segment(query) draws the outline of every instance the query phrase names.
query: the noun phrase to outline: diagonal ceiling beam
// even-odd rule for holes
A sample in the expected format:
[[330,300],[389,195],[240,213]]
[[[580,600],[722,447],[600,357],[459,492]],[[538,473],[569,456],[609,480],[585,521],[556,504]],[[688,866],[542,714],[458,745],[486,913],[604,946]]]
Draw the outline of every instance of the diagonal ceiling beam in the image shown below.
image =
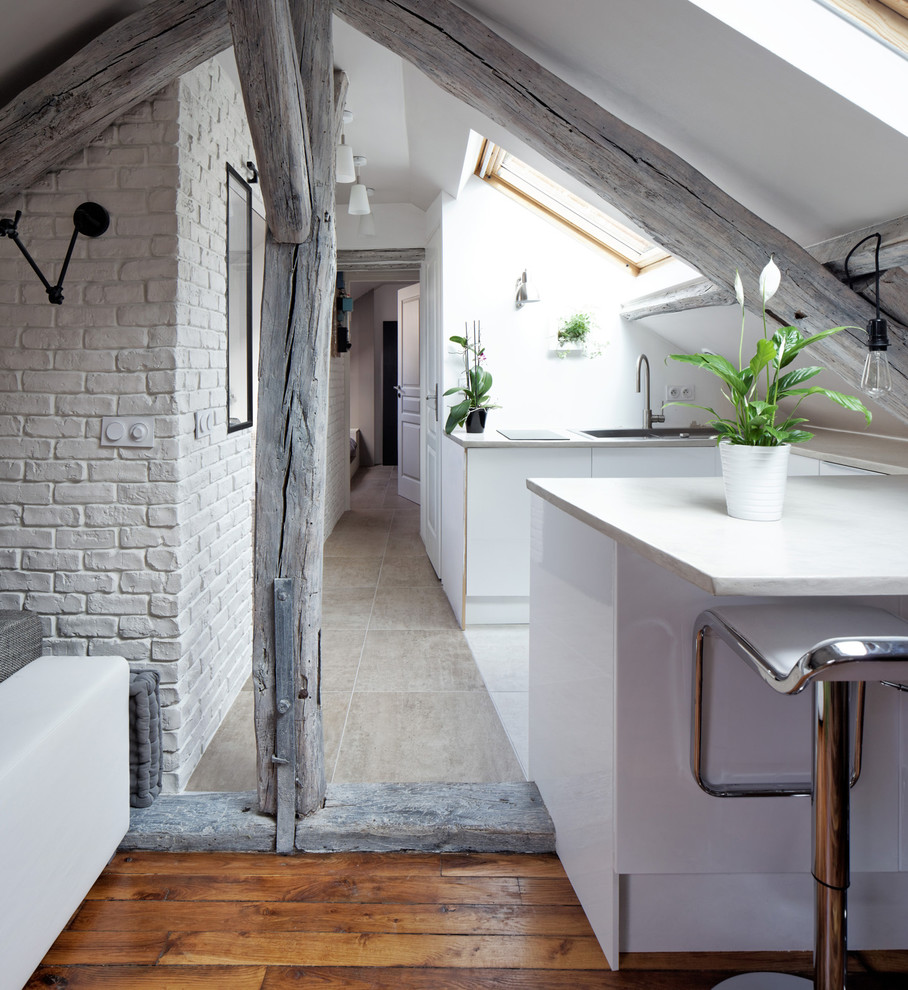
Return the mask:
[[151,97],[167,83],[232,45],[224,0],[152,0],[146,7],[113,25],[53,72],[29,87],[0,110],[0,200],[26,189],[46,173],[79,151],[131,107]]
[[310,145],[306,116],[305,95],[301,80],[288,0],[227,0],[227,7],[242,92],[257,162],[268,227],[275,240],[281,243],[302,243],[309,235],[311,216],[309,180]]
[[[782,324],[795,324],[808,333],[843,324],[863,327],[874,312],[868,303],[841,283],[800,246],[741,205],[673,152],[621,121],[489,29],[485,24],[448,0],[335,0],[335,11],[353,27],[410,61],[442,88],[486,115],[623,211],[661,245],[686,261],[716,284],[730,289],[736,267],[747,285],[755,285],[770,253],[783,271],[782,287],[772,301],[772,317]],[[819,359],[854,383],[865,355],[863,331],[835,335],[814,350]],[[896,387],[885,404],[893,413],[908,422],[908,350],[900,346],[890,351]]]
[[[882,238],[880,249],[880,270],[900,268],[908,264],[908,215],[898,218],[850,232],[808,247],[807,251],[841,280],[845,281],[845,261],[851,250],[871,235],[878,232]],[[734,294],[725,288],[716,286],[707,279],[698,278],[652,293],[629,300],[620,307],[622,319],[633,321],[656,315],[734,303]],[[848,271],[851,277],[874,273],[876,265],[876,241],[866,241],[849,260]]]

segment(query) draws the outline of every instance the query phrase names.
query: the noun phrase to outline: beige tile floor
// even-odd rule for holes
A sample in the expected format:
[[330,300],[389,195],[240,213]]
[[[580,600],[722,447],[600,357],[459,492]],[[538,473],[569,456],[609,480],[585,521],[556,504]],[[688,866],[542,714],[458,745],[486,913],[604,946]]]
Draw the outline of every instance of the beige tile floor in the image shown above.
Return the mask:
[[[492,627],[477,633],[475,651],[485,659],[481,676],[467,637],[458,627],[419,537],[419,507],[396,494],[396,472],[387,466],[360,470],[351,492],[351,510],[343,516],[325,543],[323,622],[323,718],[328,782],[494,782],[526,779],[526,693],[518,668],[526,637],[522,628]],[[247,682],[201,760],[186,790],[255,790],[252,684]],[[509,720],[511,739],[503,727],[499,712]]]

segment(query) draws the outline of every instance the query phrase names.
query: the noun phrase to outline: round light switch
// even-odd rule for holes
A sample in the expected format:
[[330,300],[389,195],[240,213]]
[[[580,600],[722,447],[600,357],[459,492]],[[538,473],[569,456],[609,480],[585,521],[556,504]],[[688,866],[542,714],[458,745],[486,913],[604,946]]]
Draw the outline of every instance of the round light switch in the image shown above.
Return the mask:
[[141,442],[147,438],[149,431],[147,426],[143,423],[139,422],[132,425],[129,430],[130,439],[135,442]]
[[124,425],[120,422],[111,422],[106,425],[105,432],[105,437],[108,441],[115,442],[120,440],[124,437],[125,433]]

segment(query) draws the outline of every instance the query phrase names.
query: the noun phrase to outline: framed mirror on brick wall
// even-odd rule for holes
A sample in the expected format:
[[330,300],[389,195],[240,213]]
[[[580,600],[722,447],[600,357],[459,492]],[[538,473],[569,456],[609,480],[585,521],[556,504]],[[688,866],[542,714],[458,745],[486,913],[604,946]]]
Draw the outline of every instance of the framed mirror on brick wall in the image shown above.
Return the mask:
[[253,416],[253,323],[252,300],[253,296],[252,247],[252,188],[231,166],[227,165],[226,187],[227,203],[227,404],[228,433],[251,427]]

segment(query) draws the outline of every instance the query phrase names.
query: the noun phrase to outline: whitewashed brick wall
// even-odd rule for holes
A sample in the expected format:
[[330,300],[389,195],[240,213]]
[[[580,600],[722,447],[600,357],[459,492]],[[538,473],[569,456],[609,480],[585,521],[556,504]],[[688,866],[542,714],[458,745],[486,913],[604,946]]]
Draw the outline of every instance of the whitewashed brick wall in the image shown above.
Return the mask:
[[[251,502],[253,491],[251,431],[226,434],[225,163],[238,166],[253,157],[240,99],[213,61],[182,78],[120,120],[92,145],[27,192],[0,207],[2,217],[22,208],[21,237],[53,282],[72,230],[71,211],[85,199],[97,200],[112,213],[111,229],[97,240],[80,239],[64,286],[64,306],[54,306],[11,242],[0,244],[0,608],[26,608],[41,614],[49,650],[62,654],[118,653],[161,672],[165,738],[165,789],[182,789],[204,748],[248,673],[251,648]],[[152,451],[99,446],[102,415],[153,415],[156,441]],[[209,408],[217,410],[217,425],[210,438],[195,439],[194,412]]]

